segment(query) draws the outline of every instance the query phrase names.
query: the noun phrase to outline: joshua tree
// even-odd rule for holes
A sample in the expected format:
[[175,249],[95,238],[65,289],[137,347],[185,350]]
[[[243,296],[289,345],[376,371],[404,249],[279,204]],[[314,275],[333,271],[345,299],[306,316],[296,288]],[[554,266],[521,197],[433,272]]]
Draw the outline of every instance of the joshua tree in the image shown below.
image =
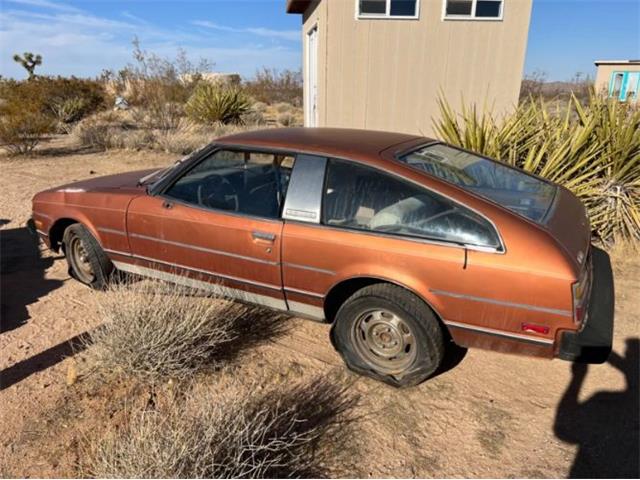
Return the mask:
[[42,65],[42,56],[39,54],[35,55],[30,52],[25,52],[22,57],[18,54],[14,54],[13,60],[18,63],[27,70],[29,79],[34,79],[35,75],[34,71],[36,66]]

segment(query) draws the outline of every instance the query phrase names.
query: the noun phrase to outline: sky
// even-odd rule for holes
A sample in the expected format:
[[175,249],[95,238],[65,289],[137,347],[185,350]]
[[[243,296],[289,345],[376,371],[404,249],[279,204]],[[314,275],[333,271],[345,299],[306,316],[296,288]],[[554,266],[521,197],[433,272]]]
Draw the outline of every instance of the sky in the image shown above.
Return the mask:
[[[119,70],[132,60],[132,39],[137,36],[142,48],[164,57],[175,58],[178,48],[184,48],[193,62],[203,57],[213,62],[215,71],[239,73],[244,76],[251,76],[262,66],[284,69],[299,69],[301,64],[300,15],[285,15],[285,0],[35,0],[0,0],[0,74],[6,77],[25,78],[25,71],[11,59],[13,54],[28,51],[41,54],[44,60],[37,73],[58,75],[96,76],[104,69]],[[534,0],[524,72],[544,71],[548,80],[568,80],[577,72],[593,76],[595,72],[593,61],[597,59],[640,59],[640,0]],[[436,3],[439,9],[440,0],[422,0]],[[521,0],[506,0],[505,9],[512,2]]]

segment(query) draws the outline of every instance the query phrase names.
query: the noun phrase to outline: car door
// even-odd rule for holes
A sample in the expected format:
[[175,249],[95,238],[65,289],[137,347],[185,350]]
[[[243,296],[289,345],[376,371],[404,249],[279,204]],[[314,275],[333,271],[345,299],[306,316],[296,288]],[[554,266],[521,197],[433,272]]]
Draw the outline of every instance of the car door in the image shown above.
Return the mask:
[[500,244],[497,234],[484,218],[421,186],[374,168],[348,161],[329,159],[316,160],[316,174],[309,169],[308,177],[316,179],[299,198],[296,189],[303,164],[299,157],[284,208],[285,224],[283,234],[283,280],[287,301],[291,309],[318,318],[332,314],[331,293],[336,285],[361,278],[382,280],[403,286],[424,298],[441,314],[456,319],[456,312],[447,309],[447,303],[433,293],[439,290],[457,291],[465,281],[467,249],[490,249]]
[[162,277],[173,281],[218,290],[233,297],[279,309],[286,309],[282,287],[280,260],[282,224],[280,210],[294,157],[286,155],[234,149],[217,149],[185,171],[157,195],[138,197],[131,202],[127,216],[129,242],[136,266],[143,274]]

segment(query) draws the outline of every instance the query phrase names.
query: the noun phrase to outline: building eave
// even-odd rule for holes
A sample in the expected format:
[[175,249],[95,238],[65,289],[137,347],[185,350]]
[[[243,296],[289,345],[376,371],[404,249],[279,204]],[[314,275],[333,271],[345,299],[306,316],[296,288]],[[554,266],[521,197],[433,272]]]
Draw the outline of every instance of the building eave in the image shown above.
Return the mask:
[[594,61],[595,66],[600,65],[640,65],[640,59],[637,60],[635,59],[631,60],[598,60]]
[[300,14],[304,13],[311,3],[311,0],[287,0],[286,7],[286,13],[293,14]]

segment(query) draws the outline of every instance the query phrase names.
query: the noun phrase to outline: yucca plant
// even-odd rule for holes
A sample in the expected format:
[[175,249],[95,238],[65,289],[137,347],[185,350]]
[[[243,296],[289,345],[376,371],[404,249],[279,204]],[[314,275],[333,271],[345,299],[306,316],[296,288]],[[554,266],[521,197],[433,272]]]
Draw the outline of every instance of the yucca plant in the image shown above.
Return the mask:
[[185,110],[188,116],[197,122],[207,124],[221,123],[225,124],[236,123],[242,123],[242,116],[250,110],[251,105],[249,97],[240,90],[235,88],[223,87],[209,83],[203,82],[198,85],[186,104]]
[[439,100],[441,118],[434,122],[437,135],[447,142],[511,164],[565,186],[576,194],[586,204],[592,227],[604,243],[610,243],[619,240],[629,240],[640,247],[640,109],[592,94],[584,106],[574,95],[563,110],[558,103],[555,108],[541,99],[530,99],[520,104],[511,114],[497,120],[487,109],[480,111],[474,106],[463,106],[458,115],[444,99]]

